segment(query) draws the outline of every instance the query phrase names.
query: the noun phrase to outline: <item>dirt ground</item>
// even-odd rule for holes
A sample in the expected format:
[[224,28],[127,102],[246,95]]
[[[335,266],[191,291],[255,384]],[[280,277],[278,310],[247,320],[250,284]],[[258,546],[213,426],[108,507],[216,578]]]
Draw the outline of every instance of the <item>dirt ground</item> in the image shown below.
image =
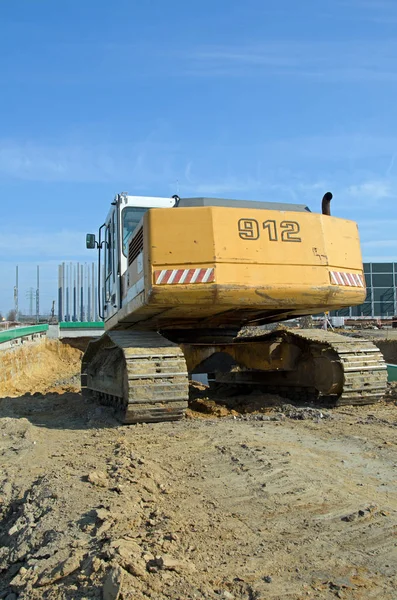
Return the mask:
[[237,397],[233,405],[209,398],[204,386],[195,386],[188,417],[182,422],[120,427],[109,408],[97,406],[79,395],[75,354],[67,369],[65,357],[53,346],[63,370],[60,377],[55,360],[41,363],[46,373],[41,380],[34,368],[32,381],[25,374],[9,394],[0,399],[0,597],[8,600],[69,599],[139,600],[156,599],[302,600],[306,598],[359,600],[366,599],[396,600],[397,596],[397,454],[396,450],[397,410],[393,394],[376,406],[331,410],[295,408],[274,397],[273,408],[262,409],[260,396]]

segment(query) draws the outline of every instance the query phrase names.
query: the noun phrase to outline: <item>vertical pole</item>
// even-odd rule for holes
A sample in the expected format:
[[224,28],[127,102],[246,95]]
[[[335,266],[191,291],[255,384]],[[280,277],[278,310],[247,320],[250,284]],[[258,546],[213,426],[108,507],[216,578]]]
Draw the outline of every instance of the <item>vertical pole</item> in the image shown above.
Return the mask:
[[95,321],[97,321],[99,320],[98,309],[98,292],[97,277],[97,273],[95,269],[94,283],[95,289],[95,302],[94,309],[95,317]]
[[82,272],[81,270],[82,279],[81,283],[82,295],[82,321],[86,321],[86,295],[85,274],[85,262],[82,266]]
[[73,265],[73,315],[72,320],[73,322],[77,321],[76,312],[76,265]]
[[77,264],[76,291],[76,321],[80,321],[80,266],[78,262]]
[[69,278],[68,282],[69,288],[69,296],[70,300],[69,313],[69,321],[72,321],[73,317],[73,266],[71,261],[69,264]]
[[33,299],[34,291],[32,287],[29,290],[29,315],[32,316],[33,316]]
[[86,262],[85,267],[85,274],[86,302],[86,321],[90,321],[90,301],[91,303],[90,294],[90,277],[89,266]]
[[394,321],[394,316],[397,315],[397,300],[396,279],[397,277],[395,263],[393,266],[393,304],[394,302],[393,309],[394,313],[392,316]]
[[66,277],[65,264],[63,261],[62,266],[62,319],[60,320],[65,321],[65,317],[66,313],[66,290],[65,286],[66,282]]
[[84,318],[84,304],[83,285],[84,280],[83,275],[83,265],[81,265],[80,268],[80,321],[83,322]]
[[18,287],[18,266],[16,266],[16,284],[14,288],[14,302],[15,316],[15,320],[18,321],[19,317],[18,297],[19,292]]
[[90,279],[89,266],[86,262],[85,265],[85,280],[86,300],[86,319],[84,320],[89,321],[90,319],[90,301],[91,303],[90,294],[90,288],[89,283]]
[[95,272],[94,263],[91,263],[91,320],[94,321],[96,320],[95,315]]
[[62,265],[58,265],[58,322],[62,321]]
[[39,264],[37,267],[37,278],[36,297],[36,323],[39,323],[39,316],[40,310],[39,297],[40,295],[39,290],[40,286],[39,279]]
[[66,265],[66,309],[65,320],[67,321],[71,320],[69,318],[69,294],[70,290],[69,281],[69,265]]

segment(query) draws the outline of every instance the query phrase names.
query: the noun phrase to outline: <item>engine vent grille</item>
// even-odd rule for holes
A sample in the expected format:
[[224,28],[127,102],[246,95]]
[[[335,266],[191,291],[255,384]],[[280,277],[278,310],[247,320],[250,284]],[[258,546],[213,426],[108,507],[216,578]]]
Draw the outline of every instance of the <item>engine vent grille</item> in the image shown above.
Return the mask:
[[136,234],[131,240],[129,244],[128,257],[128,266],[130,266],[133,262],[143,250],[143,228],[141,227]]

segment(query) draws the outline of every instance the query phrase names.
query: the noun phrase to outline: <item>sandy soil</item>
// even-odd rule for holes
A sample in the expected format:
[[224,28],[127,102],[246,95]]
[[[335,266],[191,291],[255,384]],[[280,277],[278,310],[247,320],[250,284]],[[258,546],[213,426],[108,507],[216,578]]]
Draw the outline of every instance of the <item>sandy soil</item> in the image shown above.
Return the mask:
[[[46,392],[52,389],[56,391],[79,390],[79,381],[75,379],[71,383],[71,377],[79,375],[82,352],[79,350],[56,340],[45,339],[41,341],[32,343],[26,342],[21,346],[17,346],[12,350],[0,351],[0,396],[15,396],[29,392]],[[67,387],[62,389],[63,381]]]
[[[42,392],[0,399],[0,598],[28,600],[102,598],[106,600],[180,599],[283,599],[395,599],[397,595],[397,458],[396,445],[397,409],[393,395],[377,406],[339,409],[332,411],[289,407],[276,398],[274,408],[261,409],[258,396],[217,404],[202,387],[196,387],[188,417],[183,422],[119,427],[108,408],[96,406],[73,391],[64,391],[67,385],[53,372]],[[69,376],[73,378],[76,365],[71,366]],[[243,415],[241,406],[252,407]]]

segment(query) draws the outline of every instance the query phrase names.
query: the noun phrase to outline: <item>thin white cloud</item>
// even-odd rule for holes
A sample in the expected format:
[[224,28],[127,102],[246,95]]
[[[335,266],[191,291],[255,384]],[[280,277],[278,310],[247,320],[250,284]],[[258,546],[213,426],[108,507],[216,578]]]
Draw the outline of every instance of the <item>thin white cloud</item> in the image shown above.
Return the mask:
[[[85,233],[73,231],[52,231],[51,233],[40,231],[29,231],[22,229],[12,232],[5,231],[0,229],[0,252],[3,262],[10,261],[14,262],[20,259],[30,259],[33,255],[39,257],[39,260],[57,259],[58,260],[73,260],[82,259],[86,260],[95,259],[97,258],[85,248]],[[12,247],[12,253],[9,252]]]
[[347,195],[361,199],[371,199],[374,201],[393,197],[396,195],[389,181],[381,180],[377,180],[373,181],[368,181],[358,184],[354,184],[349,186],[346,191]]
[[204,76],[246,76],[262,74],[321,78],[330,81],[343,81],[347,83],[358,81],[397,81],[397,43],[392,39],[376,41],[361,40],[355,41],[312,41],[304,42],[291,40],[256,43],[238,46],[218,46],[204,47],[191,55],[190,73]]
[[345,19],[352,19],[364,21],[369,21],[376,24],[383,24],[392,25],[397,22],[397,13],[395,0],[334,0],[337,9],[342,8],[350,9],[350,11],[340,11]]
[[395,239],[390,239],[386,240],[374,240],[363,242],[362,243],[363,248],[367,249],[368,248],[397,248],[397,240]]
[[227,178],[213,181],[195,182],[191,180],[186,184],[183,185],[182,191],[185,192],[208,196],[215,195],[215,196],[223,194],[238,194],[257,191],[263,189],[261,182],[251,178],[243,179],[225,177]]
[[[392,172],[391,158],[397,150],[397,137],[354,133],[325,133],[320,136],[304,136],[244,145],[222,144],[212,140],[205,154],[200,154],[188,143],[183,145],[156,141],[149,136],[141,142],[119,146],[106,143],[56,143],[0,139],[0,178],[37,181],[96,182],[133,181],[135,188],[152,187],[154,182],[164,185],[174,185],[178,179],[181,185],[194,183],[203,187],[206,180],[212,181],[223,190],[225,177],[232,183],[241,181],[243,189],[258,187],[255,182],[269,181],[269,173],[273,183],[280,183],[279,179],[291,173],[291,165],[295,166],[293,179],[307,180],[307,173],[318,172],[317,181],[333,180],[330,174],[337,164],[345,172],[355,167],[357,171],[360,161],[368,159],[382,161],[383,176],[387,164],[389,176]],[[214,168],[218,164],[227,166],[227,171],[233,173],[233,177],[223,173],[226,166]],[[372,179],[379,177],[374,172]],[[167,132],[168,138],[173,132]]]
[[168,145],[146,140],[139,143],[124,145],[100,144],[89,143],[79,144],[51,143],[31,141],[20,141],[0,139],[0,177],[36,181],[106,182],[124,178],[142,181],[149,175],[153,178],[162,176],[167,165]]
[[36,142],[16,142],[5,140],[0,140],[0,175],[26,180],[65,181],[106,181],[116,174],[114,164],[107,152],[100,148],[74,145],[67,146],[35,143]]
[[390,228],[394,231],[397,227],[397,218],[383,219],[374,219],[362,218],[360,224],[360,228],[367,228],[371,230],[378,229],[384,231],[386,227]]
[[376,254],[378,255],[370,254],[364,254],[363,257],[363,262],[397,262],[397,254],[382,255]]

